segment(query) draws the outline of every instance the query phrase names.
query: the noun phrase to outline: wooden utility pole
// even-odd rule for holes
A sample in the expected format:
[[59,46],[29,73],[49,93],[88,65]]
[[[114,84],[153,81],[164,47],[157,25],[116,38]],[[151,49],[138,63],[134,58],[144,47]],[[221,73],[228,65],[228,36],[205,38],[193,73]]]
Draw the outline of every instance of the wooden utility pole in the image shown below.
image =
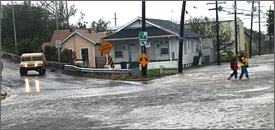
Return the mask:
[[[218,11],[221,11],[223,7],[220,6],[218,9],[218,2],[217,1],[214,3],[207,3],[207,5],[210,4],[215,4],[216,6],[216,8],[210,9],[208,10],[215,10],[216,12],[216,30],[217,44],[217,49],[216,47],[217,53],[217,64],[220,65],[220,51],[219,46],[220,48],[219,41],[219,24]],[[227,2],[220,2],[220,4],[224,4]]]
[[13,5],[13,1],[11,1],[12,7],[12,13],[13,21],[14,33],[15,47],[15,54],[17,55],[18,54],[17,47],[17,41],[16,30],[15,21],[14,10]]
[[220,65],[220,56],[219,41],[219,27],[218,12],[218,3],[216,0],[216,27],[217,41],[217,64]]
[[259,57],[261,54],[261,34],[260,21],[260,0],[258,4],[259,6],[259,11],[258,9],[259,17]]
[[[270,35],[272,35],[270,31],[269,36],[269,42],[270,54],[272,51],[272,47],[271,49],[272,45],[272,36]],[[271,14],[271,4],[270,7],[269,11]],[[274,21],[273,20],[273,22],[274,22]]]
[[238,42],[237,35],[238,37],[237,24],[237,5],[235,0],[234,3],[234,10],[235,24],[235,54],[238,55]]
[[2,77],[2,73],[3,65],[1,60],[2,58],[2,48],[1,35],[1,29],[2,31],[1,26],[2,13],[2,9],[1,6],[2,8],[1,4],[1,0],[0,3],[0,85],[1,87]]
[[115,21],[115,26],[117,26],[117,24],[116,19],[117,21],[116,13],[114,13],[114,18],[113,18]]
[[254,5],[254,1],[252,1],[252,5],[251,18],[251,25],[250,34],[250,38],[249,51],[249,58],[251,58],[252,54],[252,39],[253,35],[252,37],[253,33],[252,35],[253,27],[253,17]]
[[[58,7],[57,1],[55,1],[56,3],[56,27],[57,33],[57,37],[56,41],[59,40],[59,33],[58,20],[58,10],[59,12]],[[58,51],[58,62],[60,62],[60,47],[59,46],[57,47]]]
[[186,1],[183,1],[182,7],[181,18],[180,25],[180,29],[179,44],[179,49],[178,64],[178,73],[182,73],[182,65],[183,49],[183,41],[184,25],[184,19],[185,13]]
[[[145,12],[145,1],[142,1],[142,31],[145,32],[146,30],[146,26],[145,19],[146,21]],[[142,65],[142,73],[143,77],[146,77],[147,75],[147,64],[144,68]],[[141,49],[141,53],[145,53],[146,55],[146,46],[142,46]]]

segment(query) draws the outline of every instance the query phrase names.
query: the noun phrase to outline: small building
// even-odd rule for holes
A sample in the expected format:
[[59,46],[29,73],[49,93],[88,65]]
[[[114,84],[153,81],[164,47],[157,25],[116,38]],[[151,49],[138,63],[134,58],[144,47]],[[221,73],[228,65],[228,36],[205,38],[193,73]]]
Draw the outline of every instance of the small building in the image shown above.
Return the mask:
[[[148,69],[158,68],[162,67],[167,68],[178,68],[178,63],[179,39],[178,40],[180,29],[179,25],[174,23],[170,21],[157,19],[150,19],[146,18],[146,30],[148,33],[148,42],[150,43],[150,47],[146,48],[146,52],[148,56],[149,56],[151,60],[148,64]],[[127,24],[123,26],[112,34],[103,38],[103,40],[109,41],[113,44],[113,48],[109,55],[113,57],[113,60],[115,64],[116,68],[120,69],[121,67],[120,65],[122,62],[127,63],[127,67],[131,62],[137,62],[137,59],[141,53],[141,48],[138,35],[141,30],[142,20],[141,22],[141,17],[138,17],[133,20]],[[194,56],[199,56],[199,52],[201,49],[201,42],[200,35],[190,30],[184,29],[183,57],[183,66],[191,66],[194,60]]]
[[[246,45],[247,47],[246,43],[244,30],[244,26],[243,23],[239,17],[237,17],[237,45],[238,54],[243,51],[248,51]],[[225,27],[229,27],[229,29],[230,29],[232,33],[231,38],[233,41],[235,41],[235,20],[234,19],[232,20],[228,20],[220,21],[221,25],[223,25]],[[236,46],[235,42],[233,43],[233,47],[234,46],[232,50],[232,52],[235,52],[235,46]]]
[[[65,49],[65,48],[76,52],[77,61],[78,60],[85,62],[87,67],[98,68],[103,68],[106,62],[105,56],[106,55],[98,51],[98,48],[101,43],[100,39],[108,35],[102,32],[95,32],[94,30],[90,29],[80,29],[74,30],[70,29],[66,29],[64,30],[59,30],[59,38],[61,41],[62,46],[62,50]],[[42,47],[43,51],[45,46],[55,46],[55,43],[57,35],[56,36],[57,31],[54,31],[51,41],[43,44]]]

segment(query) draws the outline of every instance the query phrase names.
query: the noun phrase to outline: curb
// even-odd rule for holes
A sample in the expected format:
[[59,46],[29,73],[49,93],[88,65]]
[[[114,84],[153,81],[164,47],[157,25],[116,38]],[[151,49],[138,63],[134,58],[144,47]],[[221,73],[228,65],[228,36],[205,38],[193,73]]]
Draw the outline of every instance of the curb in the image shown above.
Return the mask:
[[1,85],[1,100],[6,98],[13,94],[16,94],[16,92],[9,87],[5,86],[6,85]]

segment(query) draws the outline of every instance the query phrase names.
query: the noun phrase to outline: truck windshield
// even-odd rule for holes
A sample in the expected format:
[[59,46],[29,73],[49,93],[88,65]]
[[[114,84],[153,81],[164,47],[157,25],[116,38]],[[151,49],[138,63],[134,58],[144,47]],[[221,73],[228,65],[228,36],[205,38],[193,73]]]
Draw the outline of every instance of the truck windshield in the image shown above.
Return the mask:
[[22,57],[22,61],[31,61],[31,57]]
[[40,56],[36,56],[38,57],[33,57],[33,61],[42,61],[44,59]]

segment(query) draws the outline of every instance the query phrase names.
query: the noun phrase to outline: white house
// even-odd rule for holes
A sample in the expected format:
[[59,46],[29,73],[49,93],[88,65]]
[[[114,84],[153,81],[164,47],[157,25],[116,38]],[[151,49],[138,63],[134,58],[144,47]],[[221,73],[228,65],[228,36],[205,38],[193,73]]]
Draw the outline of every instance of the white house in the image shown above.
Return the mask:
[[[152,59],[148,64],[148,69],[159,68],[162,66],[165,68],[177,68],[178,64],[177,59],[178,59],[179,43],[178,39],[180,30],[179,25],[174,23],[170,21],[157,19],[146,19],[146,30],[148,33],[148,42],[152,45],[146,49],[147,55]],[[120,69],[120,62],[126,62],[128,67],[131,62],[137,62],[137,59],[141,53],[141,48],[138,35],[141,30],[141,23],[142,25],[141,17],[138,17],[133,20],[127,24],[123,26],[112,34],[103,38],[103,40],[109,41],[113,44],[113,48],[109,54],[113,59],[114,62],[117,69]],[[184,29],[183,57],[183,66],[191,66],[193,62],[195,56],[199,56],[199,52],[201,49],[201,42],[200,35],[190,30]]]

